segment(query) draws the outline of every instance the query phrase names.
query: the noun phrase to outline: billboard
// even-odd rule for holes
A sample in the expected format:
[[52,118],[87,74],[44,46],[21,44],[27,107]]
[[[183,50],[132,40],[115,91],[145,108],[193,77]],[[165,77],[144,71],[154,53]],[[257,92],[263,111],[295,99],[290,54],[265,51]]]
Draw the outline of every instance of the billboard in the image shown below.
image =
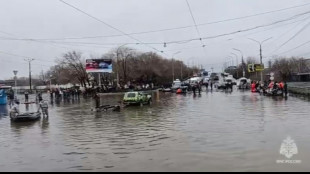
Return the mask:
[[112,59],[87,59],[86,62],[86,72],[104,72],[111,73],[112,71]]

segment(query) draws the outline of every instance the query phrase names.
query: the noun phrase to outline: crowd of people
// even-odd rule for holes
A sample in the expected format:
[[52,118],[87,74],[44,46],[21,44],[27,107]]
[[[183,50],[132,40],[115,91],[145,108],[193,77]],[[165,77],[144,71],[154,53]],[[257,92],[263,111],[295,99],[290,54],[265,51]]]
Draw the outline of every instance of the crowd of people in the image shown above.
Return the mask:
[[287,83],[282,81],[280,82],[269,80],[269,82],[266,82],[266,81],[262,83],[259,81],[252,81],[251,84],[251,92],[257,92],[266,94],[266,93],[274,95],[281,94],[287,96],[288,91],[287,87]]
[[[73,88],[65,88],[67,89],[61,88],[55,88],[57,89],[48,90],[48,94],[49,94],[51,99],[55,98],[56,99],[61,99],[59,98],[67,99],[76,98],[80,98],[80,97],[82,93],[83,92],[79,89]],[[40,91],[38,94],[40,95]]]

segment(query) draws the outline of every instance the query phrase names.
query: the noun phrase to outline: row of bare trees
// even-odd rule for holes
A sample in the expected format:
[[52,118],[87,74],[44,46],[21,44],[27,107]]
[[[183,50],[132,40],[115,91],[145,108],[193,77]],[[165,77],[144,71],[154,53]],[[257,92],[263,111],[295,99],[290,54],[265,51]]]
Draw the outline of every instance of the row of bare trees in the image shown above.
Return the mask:
[[[112,74],[102,74],[101,78],[101,82],[116,85],[117,73],[119,76],[120,85],[124,85],[129,83],[141,84],[152,83],[155,85],[163,85],[167,83],[171,83],[174,78],[184,79],[190,76],[194,73],[197,73],[198,69],[196,68],[188,68],[182,61],[166,59],[155,53],[151,52],[139,52],[129,48],[125,47],[112,50],[100,57],[94,57],[99,59],[103,58],[105,59],[113,59],[113,70]],[[86,58],[79,52],[73,51],[63,54],[61,57],[57,59],[57,65],[53,66],[46,74],[47,77],[51,78],[53,84],[78,84],[84,87],[91,86],[98,81],[98,76],[94,73],[86,73],[85,66]]]
[[[310,60],[300,57],[293,57],[289,58],[283,57],[277,57],[279,58],[275,58],[268,62],[268,65],[265,65],[265,69],[264,74],[265,76],[272,72],[275,74],[275,79],[281,81],[281,80],[288,81],[292,80],[292,77],[298,75],[296,74],[305,73],[309,73],[310,71]],[[245,77],[253,79],[258,80],[260,79],[257,73],[249,73],[247,69],[248,65],[251,64],[256,64],[258,63],[258,59],[253,57],[248,57],[245,63],[243,64],[239,64],[237,68],[238,69],[225,69],[225,72],[231,73],[235,78],[239,78],[242,77],[243,73],[243,66],[245,69]]]

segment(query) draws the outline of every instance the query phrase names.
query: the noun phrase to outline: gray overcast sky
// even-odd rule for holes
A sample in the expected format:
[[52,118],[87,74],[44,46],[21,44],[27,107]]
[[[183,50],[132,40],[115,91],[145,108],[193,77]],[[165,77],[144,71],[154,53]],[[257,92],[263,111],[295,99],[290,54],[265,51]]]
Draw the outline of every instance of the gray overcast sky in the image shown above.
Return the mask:
[[[12,56],[2,53],[9,53],[36,58],[32,63],[33,74],[39,74],[42,70],[46,71],[54,62],[55,58],[60,56],[65,52],[74,50],[81,51],[85,57],[99,56],[124,43],[137,43],[133,39],[125,35],[116,37],[106,37],[98,38],[39,41],[13,40],[7,38],[30,39],[50,39],[94,36],[117,35],[121,33],[101,23],[57,0],[0,0],[0,79],[7,79],[12,77],[14,68],[19,71],[18,76],[28,76],[28,66],[23,57]],[[188,26],[192,27],[169,31],[130,35],[144,43],[160,43],[212,36],[224,34],[268,24],[289,18],[296,15],[310,11],[310,4],[300,7],[238,20],[234,20],[225,22],[198,26],[200,37],[196,30],[186,0],[63,0],[66,2],[126,33],[132,33]],[[252,38],[261,41],[270,37],[273,38],[263,44],[263,55],[266,61],[276,55],[291,49],[309,41],[309,29],[307,25],[310,21],[310,14],[308,13],[287,21],[249,31],[201,41],[206,45],[203,49],[200,40],[183,43],[169,44],[165,47],[161,44],[148,45],[164,52],[159,54],[169,59],[175,52],[182,51],[174,57],[188,64],[193,65],[201,64],[208,70],[213,66],[218,72],[222,67],[224,61],[228,61],[227,57],[233,52],[240,56],[238,52],[231,49],[236,48],[242,50],[245,57],[252,56],[259,58],[259,45],[247,38]],[[188,0],[196,23],[201,24],[246,16],[310,3],[308,0]],[[310,56],[310,44],[280,55],[287,56]],[[142,44],[137,45],[133,44],[129,46],[140,51],[154,51],[153,49]],[[280,49],[276,49],[298,32],[302,31]],[[95,45],[84,43],[100,43]],[[83,44],[75,42],[83,42]]]

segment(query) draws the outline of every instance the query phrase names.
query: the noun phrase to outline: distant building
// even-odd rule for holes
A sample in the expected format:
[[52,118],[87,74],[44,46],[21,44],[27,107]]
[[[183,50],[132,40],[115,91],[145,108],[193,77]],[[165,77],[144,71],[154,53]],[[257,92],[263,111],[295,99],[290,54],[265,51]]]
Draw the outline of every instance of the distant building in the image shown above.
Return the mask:
[[297,73],[292,75],[291,80],[291,81],[300,82],[310,82],[310,72],[306,73]]

